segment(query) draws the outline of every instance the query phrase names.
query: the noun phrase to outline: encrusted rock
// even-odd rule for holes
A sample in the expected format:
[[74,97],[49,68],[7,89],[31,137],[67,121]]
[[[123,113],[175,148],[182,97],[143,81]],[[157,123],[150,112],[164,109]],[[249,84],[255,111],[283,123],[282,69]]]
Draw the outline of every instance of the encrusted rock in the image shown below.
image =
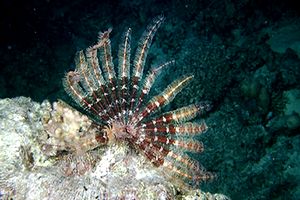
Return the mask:
[[[69,110],[69,106],[59,103],[55,103],[52,110],[48,101],[41,104],[33,102],[28,98],[20,97],[20,98],[0,100],[0,167],[0,197],[3,199],[73,199],[122,199],[226,199],[224,195],[205,193],[198,190],[176,192],[177,188],[163,174],[159,169],[155,167],[141,155],[131,149],[126,145],[118,144],[101,146],[96,148],[89,149],[84,149],[80,154],[72,148],[69,149],[65,148],[63,152],[47,155],[43,148],[43,144],[49,143],[49,137],[55,137],[49,131],[49,127],[42,124],[44,123],[62,126],[59,122],[58,118],[63,113],[67,113],[66,122],[75,116],[81,127],[90,123],[84,115]],[[68,124],[77,127],[70,134],[76,133],[78,129],[77,125]],[[68,137],[65,131],[65,137]],[[48,138],[44,136],[48,134]]]

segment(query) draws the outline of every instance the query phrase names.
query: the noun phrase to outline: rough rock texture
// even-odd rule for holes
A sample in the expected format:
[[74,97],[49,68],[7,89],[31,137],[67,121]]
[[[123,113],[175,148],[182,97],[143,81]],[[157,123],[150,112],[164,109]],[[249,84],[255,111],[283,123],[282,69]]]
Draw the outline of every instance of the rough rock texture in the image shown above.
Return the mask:
[[[98,147],[94,149],[79,152],[66,149],[54,151],[49,155],[45,148],[45,144],[50,144],[49,141],[54,136],[45,130],[45,121],[49,124],[49,117],[53,120],[53,114],[57,114],[57,110],[52,110],[50,103],[45,101],[41,104],[33,102],[30,98],[19,97],[14,99],[6,99],[0,100],[0,166],[0,199],[115,199],[229,199],[225,196],[220,194],[215,194],[205,193],[199,190],[194,190],[190,191],[186,190],[179,191],[165,175],[159,169],[154,167],[150,164],[141,156],[123,144]],[[64,130],[68,130],[68,127],[58,126]],[[63,138],[64,141],[68,141],[66,134]],[[73,113],[68,110],[72,108],[66,108],[68,114]],[[83,123],[79,125],[84,127],[88,124]],[[69,126],[75,126],[71,122]],[[55,105],[53,109],[58,109]],[[62,145],[62,143],[56,143],[55,144]]]

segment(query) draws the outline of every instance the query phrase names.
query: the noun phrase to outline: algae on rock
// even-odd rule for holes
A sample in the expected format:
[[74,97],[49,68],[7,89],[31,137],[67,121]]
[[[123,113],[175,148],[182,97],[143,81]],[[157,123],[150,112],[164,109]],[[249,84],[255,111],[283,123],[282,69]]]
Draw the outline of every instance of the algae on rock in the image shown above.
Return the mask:
[[[71,139],[79,141],[74,134],[67,135],[67,130],[77,131],[81,134],[85,134],[84,130],[89,130],[89,120],[84,116],[61,102],[55,103],[53,107],[46,101],[41,104],[34,102],[29,98],[20,97],[13,99],[6,99],[0,100],[0,166],[0,197],[6,199],[123,199],[130,199],[134,198],[143,199],[228,199],[225,195],[205,193],[199,190],[184,190],[178,195],[177,189],[164,174],[164,173],[150,163],[142,156],[131,150],[125,145],[111,145],[103,147],[83,148],[82,143],[78,143],[79,149],[71,145]],[[74,130],[67,126],[75,127],[71,122],[58,119],[72,119],[73,114],[79,121]]]

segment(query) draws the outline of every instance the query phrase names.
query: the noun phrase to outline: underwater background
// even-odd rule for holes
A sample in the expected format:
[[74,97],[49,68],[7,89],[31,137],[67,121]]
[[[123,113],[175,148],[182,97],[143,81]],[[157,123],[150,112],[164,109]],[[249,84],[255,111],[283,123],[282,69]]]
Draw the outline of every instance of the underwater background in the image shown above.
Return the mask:
[[133,29],[132,50],[137,46],[137,40],[149,22],[157,15],[164,13],[166,20],[157,33],[147,59],[146,68],[171,58],[176,59],[176,64],[163,72],[152,91],[156,94],[176,78],[187,73],[196,75],[193,82],[174,99],[168,108],[174,108],[203,100],[211,100],[213,108],[205,117],[209,130],[200,137],[205,146],[205,150],[201,155],[191,155],[201,162],[206,169],[217,174],[217,178],[201,185],[202,190],[214,193],[222,193],[234,199],[300,199],[300,193],[300,81],[300,8],[294,1],[264,0],[178,0],[168,1],[150,0],[146,1],[136,0],[131,1],[61,0],[33,0],[29,1],[1,0],[0,5],[0,98],[11,98],[19,96],[31,97],[35,101],[41,102],[46,99],[53,101],[60,99],[72,104],[62,86],[62,78],[66,72],[74,69],[73,57],[76,51],[84,49],[94,43],[98,33],[112,27],[112,54],[116,55],[121,36],[127,26]]

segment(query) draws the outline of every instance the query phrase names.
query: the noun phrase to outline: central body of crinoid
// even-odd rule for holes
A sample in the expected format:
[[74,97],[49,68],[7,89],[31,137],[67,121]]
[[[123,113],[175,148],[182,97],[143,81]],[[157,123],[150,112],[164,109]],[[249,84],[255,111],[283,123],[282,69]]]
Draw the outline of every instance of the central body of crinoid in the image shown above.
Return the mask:
[[[111,30],[100,33],[98,43],[78,53],[75,60],[76,64],[76,70],[68,73],[64,80],[64,85],[66,90],[71,97],[93,117],[95,125],[98,126],[102,134],[96,136],[98,143],[112,143],[125,142],[137,149],[156,166],[163,167],[173,176],[189,181],[197,182],[207,179],[211,177],[210,173],[206,172],[198,163],[187,155],[184,151],[197,152],[203,152],[203,146],[201,142],[193,138],[193,136],[205,132],[207,128],[205,122],[196,123],[188,122],[198,115],[210,109],[210,105],[205,102],[201,102],[185,106],[175,110],[161,114],[157,114],[160,109],[172,101],[175,97],[192,79],[194,75],[185,75],[171,83],[168,87],[159,94],[149,98],[149,92],[157,77],[165,67],[173,65],[175,61],[171,60],[152,68],[147,73],[143,73],[146,59],[154,34],[164,20],[164,16],[157,16],[146,29],[138,43],[134,59],[130,62],[130,50],[131,31],[130,27],[123,35],[123,43],[120,44],[118,55],[118,66],[116,71],[112,60],[110,39],[109,38]],[[144,101],[146,98],[151,100]]]
[[106,133],[108,140],[109,143],[115,143],[125,141],[131,141],[138,137],[138,133],[137,129],[135,129],[134,125],[130,124],[127,124],[123,122],[117,121],[112,121],[111,124],[104,127],[103,131]]

